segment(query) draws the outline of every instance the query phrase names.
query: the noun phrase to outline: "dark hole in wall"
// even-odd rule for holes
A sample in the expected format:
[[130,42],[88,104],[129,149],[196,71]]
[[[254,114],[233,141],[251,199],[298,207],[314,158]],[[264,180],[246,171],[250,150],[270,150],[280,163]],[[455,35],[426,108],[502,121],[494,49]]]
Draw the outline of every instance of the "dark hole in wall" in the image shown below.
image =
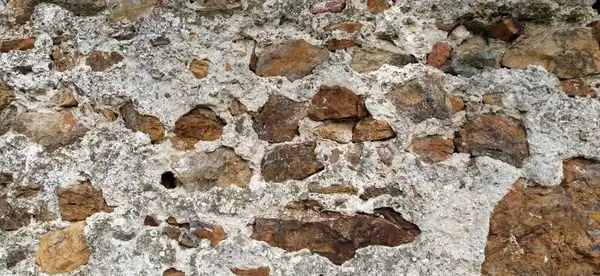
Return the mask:
[[175,175],[170,171],[166,171],[168,172],[164,172],[161,176],[161,185],[168,189],[172,189],[176,188],[177,185],[176,184],[177,181]]
[[595,1],[593,5],[592,6],[600,15],[600,1]]

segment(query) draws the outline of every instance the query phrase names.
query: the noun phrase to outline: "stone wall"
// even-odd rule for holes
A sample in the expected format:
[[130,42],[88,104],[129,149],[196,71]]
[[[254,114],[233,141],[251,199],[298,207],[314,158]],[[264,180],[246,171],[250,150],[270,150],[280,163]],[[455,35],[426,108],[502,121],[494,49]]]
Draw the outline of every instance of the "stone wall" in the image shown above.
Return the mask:
[[0,275],[432,275],[594,275],[600,273],[600,22],[592,1],[546,0],[151,0],[1,0],[0,5]]

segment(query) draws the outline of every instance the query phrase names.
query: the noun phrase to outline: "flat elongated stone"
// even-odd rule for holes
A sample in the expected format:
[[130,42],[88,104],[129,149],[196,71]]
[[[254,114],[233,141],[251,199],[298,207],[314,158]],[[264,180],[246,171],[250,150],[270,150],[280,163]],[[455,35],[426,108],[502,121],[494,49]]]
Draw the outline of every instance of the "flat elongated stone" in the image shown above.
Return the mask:
[[317,159],[314,151],[316,147],[316,142],[307,142],[300,144],[278,146],[266,152],[261,163],[261,174],[266,181],[279,182],[283,182],[287,180],[301,180],[323,169],[324,167]]
[[573,79],[565,80],[560,82],[561,89],[569,96],[588,97],[595,97],[597,93],[586,81],[580,78]]
[[200,141],[213,141],[219,139],[222,135],[225,124],[216,114],[216,113],[209,108],[205,107],[197,107],[181,117],[175,122],[175,126],[172,132],[176,135],[171,140],[176,147],[186,149],[194,149],[195,144]]
[[58,199],[60,212],[63,219],[72,222],[84,220],[93,214],[99,212],[112,212],[113,208],[109,207],[104,199],[102,191],[93,187],[89,181],[87,181],[82,183],[64,188],[58,190]]
[[391,8],[391,6],[388,2],[387,0],[367,0],[367,8],[369,12],[376,14],[381,13],[390,8]]
[[257,134],[259,139],[273,143],[288,141],[291,141],[298,133],[298,122],[306,116],[307,108],[305,103],[296,102],[283,96],[274,95],[269,97],[269,99],[256,115],[254,115],[254,120],[253,127]]
[[32,38],[20,38],[22,39],[17,39],[2,41],[0,41],[0,53],[6,53],[10,51],[23,51],[27,50],[32,49],[36,46],[34,46],[35,40]]
[[321,127],[316,130],[315,133],[319,138],[335,141],[339,143],[343,143],[343,144],[351,142],[353,137],[353,130],[355,123],[353,122],[349,122],[343,121],[345,122],[332,122]]
[[408,54],[396,53],[381,49],[370,47],[365,48],[357,48],[353,50],[352,59],[349,65],[353,70],[361,73],[375,71],[381,68],[385,64],[394,65],[392,66],[402,67],[409,64],[418,62],[414,56]]
[[303,40],[287,40],[278,44],[265,46],[257,57],[255,68],[255,73],[260,76],[267,77],[280,76],[285,77],[290,81],[292,81],[303,78],[311,73],[315,67],[328,59],[329,55],[329,51],[325,49],[318,47],[312,45]]
[[39,250],[37,251],[35,263],[40,267],[41,272],[52,274],[63,273],[67,273],[73,271],[79,267],[88,263],[90,255],[90,251],[84,239],[83,231],[86,224],[84,220],[61,230],[53,231],[46,234],[40,238]]
[[270,274],[270,269],[267,267],[260,267],[258,268],[233,268],[232,267],[231,272],[236,275],[249,276],[269,276]]
[[335,119],[360,118],[367,117],[369,113],[365,105],[364,99],[345,87],[335,86],[331,87],[327,86],[321,86],[318,92],[313,96],[309,110],[308,115],[313,120],[319,121]]

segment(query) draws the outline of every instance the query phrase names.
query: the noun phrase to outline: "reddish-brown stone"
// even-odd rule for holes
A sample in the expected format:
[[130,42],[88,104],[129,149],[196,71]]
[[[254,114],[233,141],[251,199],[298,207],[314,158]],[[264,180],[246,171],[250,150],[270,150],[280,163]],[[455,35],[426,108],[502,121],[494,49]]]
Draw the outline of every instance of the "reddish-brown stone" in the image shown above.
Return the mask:
[[266,77],[281,76],[285,77],[290,81],[300,79],[312,73],[313,69],[329,58],[329,51],[325,49],[318,47],[312,45],[303,40],[287,40],[275,45],[269,45],[263,48],[256,58],[255,69],[255,73],[260,76]]
[[185,273],[181,271],[174,268],[169,268],[163,272],[163,276],[185,276]]
[[310,8],[310,12],[313,14],[326,13],[328,12],[333,13],[338,13],[342,11],[343,11],[346,6],[346,0],[317,0],[315,1],[314,1]]
[[63,219],[71,222],[84,220],[93,214],[99,212],[112,212],[113,208],[109,207],[104,199],[102,191],[93,187],[89,181],[87,181],[82,183],[59,189],[58,194],[59,209]]
[[420,138],[412,140],[411,147],[413,152],[418,155],[421,160],[427,163],[435,163],[443,161],[450,159],[454,150],[454,144],[452,139],[444,138],[440,136],[432,136],[428,137]]
[[159,143],[163,141],[165,137],[165,130],[164,126],[157,117],[145,115],[142,115],[136,111],[133,103],[129,102],[121,106],[119,110],[127,128],[134,131],[139,131],[144,133],[148,135],[152,143]]
[[259,267],[257,268],[233,268],[232,267],[231,272],[236,275],[249,276],[270,276],[270,269],[267,267]]
[[203,239],[207,239],[210,241],[211,245],[213,248],[217,246],[221,241],[227,238],[227,235],[222,227],[217,225],[213,225],[212,228],[205,227],[201,227],[197,229],[196,229],[195,233],[198,238]]
[[394,88],[386,96],[396,108],[396,112],[409,116],[415,122],[420,122],[429,118],[445,119],[451,116],[454,108],[451,99],[444,89],[443,78],[433,75],[409,81],[404,84]]
[[511,17],[504,17],[499,23],[493,24],[489,27],[488,32],[489,37],[502,40],[509,42],[514,40],[522,34],[522,27],[520,23],[515,19]]
[[124,58],[122,55],[116,52],[106,52],[94,51],[86,58],[86,65],[90,66],[91,70],[97,72],[106,71],[115,65],[121,62]]
[[337,25],[337,27],[338,29],[348,33],[352,33],[360,31],[360,29],[364,26],[360,23],[352,22],[345,22]]
[[450,47],[445,43],[441,42],[438,42],[433,46],[432,50],[427,57],[427,60],[428,64],[438,69],[442,67],[447,59],[450,55]]
[[273,143],[277,143],[287,141],[291,141],[298,133],[298,122],[306,116],[307,108],[305,103],[296,102],[283,96],[276,95],[272,95],[258,113],[254,115],[254,120],[253,127],[257,134],[259,139]]
[[331,87],[327,86],[321,86],[318,92],[313,96],[309,110],[308,115],[312,120],[321,121],[335,119],[358,118],[368,117],[369,113],[365,105],[364,99],[345,87],[335,86]]
[[29,225],[31,219],[31,215],[27,213],[27,208],[15,208],[8,203],[6,193],[0,195],[0,230],[5,231],[13,231],[25,226]]
[[34,42],[35,44],[35,42],[34,38],[20,38],[22,39],[18,39],[3,41],[0,42],[0,53],[6,53],[10,51],[23,51],[35,48]]
[[70,111],[60,111],[62,112],[42,113],[37,113],[31,112],[18,115],[12,129],[27,136],[30,140],[43,146],[50,151],[74,143],[84,136],[88,129],[78,123],[73,115]]
[[225,124],[210,108],[202,107],[197,107],[181,117],[175,122],[175,126],[172,132],[176,135],[171,140],[175,147],[188,150],[190,149],[194,149],[195,144],[200,141],[213,141],[219,139],[222,135]]
[[289,210],[284,216],[277,218],[257,218],[254,227],[254,233],[250,236],[254,239],[267,242],[271,246],[278,247],[288,251],[296,251],[307,248],[313,252],[329,259],[333,264],[340,265],[353,258],[357,249],[371,245],[394,246],[412,242],[421,233],[417,226],[406,220],[401,215],[390,208],[375,209],[374,214],[357,214],[352,216],[330,211],[319,212],[310,210],[302,211]]
[[369,12],[376,14],[383,12],[391,7],[387,0],[367,0],[367,8]]
[[329,41],[327,45],[328,50],[332,51],[341,50],[352,47],[356,45],[354,41],[355,40],[347,39],[333,39]]
[[302,180],[313,174],[318,172],[325,167],[318,161],[314,151],[316,147],[316,142],[306,142],[301,144],[287,145],[278,146],[266,152],[261,163],[261,174],[266,181],[279,182],[283,182],[287,180]]
[[560,185],[555,187],[546,187],[527,185],[526,180],[517,181],[495,208],[490,219],[489,234],[485,250],[485,259],[481,271],[482,275],[508,275],[512,276],[545,275],[593,275],[600,274],[600,237],[597,232],[600,227],[600,213],[598,209],[600,202],[600,162],[576,158],[563,162],[564,179]]
[[452,113],[456,113],[465,109],[465,104],[463,100],[459,97],[451,94],[450,96],[449,94],[449,98],[452,109]]
[[580,78],[565,80],[560,82],[561,87],[564,92],[569,96],[576,97],[574,96],[583,97],[596,97],[596,91],[584,80]]
[[517,167],[521,167],[525,158],[529,156],[527,137],[527,133],[522,123],[516,120],[499,115],[489,114],[484,114],[465,124],[457,133],[455,139],[455,146],[458,151],[471,154],[473,156],[488,156],[505,162]]
[[374,118],[367,118],[360,121],[354,126],[353,133],[353,142],[376,141],[384,140],[396,137],[396,134],[386,121],[373,119]]

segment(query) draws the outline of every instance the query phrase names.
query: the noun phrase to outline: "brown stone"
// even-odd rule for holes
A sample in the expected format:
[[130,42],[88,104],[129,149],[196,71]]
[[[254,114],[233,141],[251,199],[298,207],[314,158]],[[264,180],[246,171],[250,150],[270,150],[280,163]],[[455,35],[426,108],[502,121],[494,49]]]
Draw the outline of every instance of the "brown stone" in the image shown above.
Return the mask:
[[206,77],[207,76],[210,64],[210,60],[206,59],[201,59],[203,60],[197,59],[193,59],[189,66],[189,69],[194,76],[194,77],[198,79],[202,79]]
[[13,175],[12,173],[4,172],[0,172],[0,184],[1,186],[5,186],[12,183],[14,180]]
[[595,36],[596,41],[600,42],[600,19],[589,24],[590,27],[592,27],[593,32]]
[[315,200],[308,199],[306,200],[302,200],[290,202],[291,203],[286,204],[284,208],[289,210],[306,211],[312,210],[315,211],[321,211],[325,208],[324,207],[321,203]]
[[345,184],[334,184],[327,186],[323,186],[317,183],[312,182],[308,186],[308,190],[310,193],[327,194],[352,194],[354,195],[358,193],[358,191],[354,186]]
[[4,41],[0,41],[0,53],[6,53],[10,51],[23,51],[35,48],[34,42],[35,44],[35,42],[34,38],[23,38],[19,39],[16,39]]
[[353,70],[361,73],[375,71],[381,68],[385,63],[393,66],[402,67],[409,64],[418,62],[414,56],[408,54],[396,53],[381,49],[368,47],[370,48],[357,48],[353,50],[352,59],[349,65]]
[[16,208],[8,203],[6,193],[0,195],[0,230],[5,231],[13,231],[25,226],[29,225],[31,218],[30,214],[27,213],[27,209],[23,208]]
[[62,72],[74,69],[78,65],[81,54],[73,48],[63,43],[62,42],[59,46],[54,46],[53,50],[51,54],[52,64],[52,69],[57,71]]
[[313,211],[292,211],[278,218],[259,218],[255,219],[254,231],[251,237],[257,240],[266,242],[272,246],[281,248],[287,251],[297,251],[307,248],[313,252],[329,259],[333,264],[340,265],[353,258],[357,249],[371,245],[396,246],[412,242],[421,232],[417,226],[404,219],[402,215],[389,208],[375,209],[374,214],[357,214],[352,216],[330,211],[317,212]]
[[278,44],[265,46],[257,57],[255,71],[257,75],[264,77],[280,76],[285,77],[290,81],[301,79],[312,73],[313,69],[325,61],[329,58],[329,52],[325,49],[318,47],[312,45],[303,40],[287,40]]
[[287,145],[278,146],[266,152],[261,163],[261,175],[266,181],[277,182],[283,182],[287,180],[301,180],[322,170],[325,167],[318,161],[314,151],[317,144],[314,142],[306,142],[301,144]]
[[352,47],[356,45],[354,41],[355,40],[347,39],[333,39],[329,41],[327,45],[327,49],[331,51],[341,50]]
[[308,116],[313,120],[319,121],[335,119],[360,118],[366,117],[370,114],[366,108],[364,99],[345,87],[335,86],[331,87],[327,86],[321,86],[318,91],[313,97],[309,109]]
[[388,2],[387,0],[367,0],[367,8],[369,12],[376,14],[381,13],[390,8],[391,8],[391,6]]
[[180,228],[187,229],[189,230],[190,228],[190,224],[188,223],[181,223],[177,221],[178,220],[172,217],[170,217],[166,219],[167,224]]
[[28,256],[30,253],[25,250],[18,249],[16,250],[12,250],[7,253],[6,260],[6,267],[9,268],[13,267],[19,263],[20,262],[28,258]]
[[501,106],[503,105],[502,100],[502,93],[495,93],[491,94],[488,94],[483,96],[483,103],[485,104],[492,105]]
[[103,116],[107,121],[112,122],[116,121],[116,120],[118,116],[115,112],[109,109],[105,108],[97,108],[96,111],[97,112]]
[[181,271],[174,268],[169,268],[163,272],[163,276],[185,276],[185,273]]
[[442,77],[431,75],[422,78],[411,80],[402,85],[395,87],[392,91],[388,92],[386,96],[392,103],[396,107],[396,111],[411,118],[416,123],[420,122],[429,118],[446,119],[452,115],[453,111],[452,100],[445,91]]
[[208,239],[210,242],[212,247],[214,248],[223,240],[227,238],[227,235],[222,227],[217,225],[213,225],[212,228],[202,227],[198,228],[195,232],[196,236],[200,239]]
[[85,221],[81,221],[61,230],[51,231],[40,238],[39,250],[36,255],[36,263],[39,267],[41,272],[52,274],[63,273],[67,273],[75,270],[81,266],[88,263],[90,255],[90,250],[87,245],[84,238],[83,231],[86,225]]
[[392,166],[395,155],[391,145],[387,144],[382,144],[384,145],[379,145],[377,148],[377,153],[381,162],[387,166]]
[[376,141],[384,140],[396,137],[396,134],[386,121],[373,119],[374,118],[367,118],[360,121],[354,126],[353,133],[353,142]]
[[229,110],[232,116],[238,116],[246,113],[247,111],[247,109],[245,105],[237,99],[233,99],[230,103]]
[[449,95],[449,99],[452,107],[452,112],[453,114],[461,111],[465,109],[465,104],[463,100],[459,97],[455,95]]
[[189,112],[181,117],[175,122],[175,126],[173,130],[175,136],[170,140],[176,148],[189,150],[190,149],[194,149],[196,143],[200,141],[213,141],[218,139],[222,136],[225,123],[209,108],[200,106],[193,109]]
[[43,146],[49,150],[54,150],[60,147],[74,143],[84,136],[88,129],[78,123],[70,111],[59,111],[61,112],[43,113],[37,113],[31,112],[18,115],[12,129],[27,136],[30,140]]
[[485,259],[481,271],[482,275],[594,275],[600,273],[600,237],[597,232],[600,227],[600,214],[597,207],[600,203],[600,164],[596,161],[579,158],[564,161],[564,179],[560,185],[555,187],[544,187],[527,184],[525,180],[517,181],[495,208],[491,216],[488,240],[485,249]]
[[317,0],[312,2],[312,4],[310,8],[310,12],[313,14],[326,13],[328,12],[333,13],[338,13],[342,11],[343,11],[346,6],[346,0]]
[[341,30],[348,33],[352,33],[360,31],[360,29],[364,26],[360,23],[352,22],[345,22],[337,25],[337,29]]
[[102,191],[93,187],[89,181],[86,181],[79,184],[70,186],[66,188],[62,188],[58,190],[58,199],[60,212],[63,219],[72,222],[84,220],[93,214],[99,212],[112,212],[113,208],[109,207],[104,199]]
[[404,195],[403,191],[397,188],[388,186],[380,187],[376,187],[372,186],[364,189],[360,196],[360,199],[365,200],[365,201],[374,198],[384,195],[388,195],[392,197],[399,197]]
[[575,78],[577,79],[564,80],[559,83],[563,91],[569,96],[576,97],[574,96],[585,97],[596,97],[596,91],[584,80],[580,78]]
[[61,91],[58,96],[58,106],[61,107],[65,108],[76,107],[78,106],[78,103],[75,97],[74,93],[71,89],[68,89]]
[[196,2],[197,6],[197,8],[201,11],[207,12],[214,11],[227,11],[235,9],[238,9],[242,7],[242,1],[240,0],[205,0],[200,2]]
[[155,47],[160,46],[162,46],[170,44],[170,39],[167,38],[163,36],[161,36],[154,39],[150,40],[151,45]]
[[231,268],[231,272],[236,275],[249,276],[270,276],[270,269],[267,267],[260,267],[256,268]]
[[163,141],[165,137],[165,130],[164,126],[157,117],[146,115],[142,115],[136,111],[134,104],[129,102],[121,106],[119,110],[127,128],[134,131],[139,131],[144,133],[148,135],[152,143],[159,143]]
[[423,161],[430,164],[439,162],[444,161],[450,159],[454,150],[454,144],[452,139],[444,138],[440,136],[432,136],[423,138],[413,139],[411,145],[411,150]]
[[438,69],[442,67],[450,55],[450,47],[445,43],[441,42],[437,42],[433,47],[432,50],[427,57],[427,63],[432,66]]
[[550,72],[554,73],[561,79],[567,79],[586,76],[586,75],[595,74],[600,72],[600,48],[590,28],[562,28],[538,27],[525,29],[524,38],[511,47],[504,55],[501,63],[508,68],[514,68],[523,69],[529,65],[539,65],[544,67]]
[[233,185],[243,188],[247,187],[252,176],[252,171],[248,165],[247,161],[236,155],[232,149],[221,147],[210,153],[200,152],[190,152],[174,157],[173,167],[177,172],[178,179],[184,188],[189,189],[193,189],[208,190],[216,186],[222,188],[226,188]]
[[11,102],[15,100],[15,97],[14,93],[10,87],[6,84],[2,78],[0,78],[0,112],[4,109],[9,106]]
[[156,220],[153,216],[147,215],[144,220],[144,225],[148,226],[157,227],[160,225],[158,221],[156,221]]
[[91,69],[93,71],[97,72],[106,71],[115,65],[121,62],[124,58],[122,55],[116,52],[106,52],[94,51],[86,58],[86,63]]
[[466,123],[457,133],[455,139],[455,146],[458,152],[468,153],[474,156],[488,156],[500,160],[517,167],[521,167],[525,158],[529,157],[529,153],[526,130],[522,123],[516,120],[498,115],[490,114],[484,114]]
[[258,113],[254,115],[254,120],[253,127],[257,134],[259,139],[273,143],[277,143],[287,141],[291,141],[298,133],[298,122],[306,116],[307,108],[305,103],[296,102],[283,96],[275,95],[271,95],[268,100]]
[[41,188],[41,185],[38,183],[21,183],[23,184],[16,185],[14,188],[14,197],[21,198],[25,198],[32,197],[37,195]]
[[178,241],[180,236],[181,236],[183,230],[177,227],[169,226],[167,226],[163,228],[163,234],[169,238],[170,239]]
[[109,19],[114,22],[121,21],[126,19],[132,22],[136,20],[149,11],[158,3],[158,0],[121,0],[112,5],[110,10]]
[[314,133],[320,138],[330,140],[340,143],[344,144],[348,143],[352,141],[353,134],[353,130],[355,123],[353,122],[331,122],[317,129]]
[[509,42],[514,40],[522,34],[522,30],[523,28],[519,22],[515,19],[511,17],[504,17],[500,22],[493,24],[489,27],[488,32],[489,37]]

